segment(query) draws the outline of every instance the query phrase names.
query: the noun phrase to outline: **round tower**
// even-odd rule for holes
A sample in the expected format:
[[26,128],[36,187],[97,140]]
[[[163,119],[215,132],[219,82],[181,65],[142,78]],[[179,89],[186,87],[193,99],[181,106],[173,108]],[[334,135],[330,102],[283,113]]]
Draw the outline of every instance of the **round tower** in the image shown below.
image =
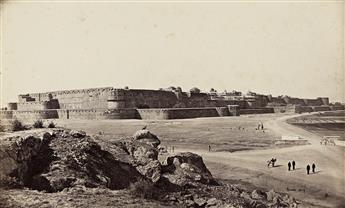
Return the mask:
[[125,108],[125,91],[122,89],[113,89],[110,93],[107,100],[108,108],[109,109],[116,109]]

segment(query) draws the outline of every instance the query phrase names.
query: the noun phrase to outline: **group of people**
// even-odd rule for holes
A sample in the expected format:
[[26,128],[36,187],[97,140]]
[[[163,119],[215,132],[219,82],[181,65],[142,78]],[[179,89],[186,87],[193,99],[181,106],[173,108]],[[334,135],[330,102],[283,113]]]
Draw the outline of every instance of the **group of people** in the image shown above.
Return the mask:
[[292,170],[296,170],[295,169],[295,166],[296,164],[294,160],[291,162],[289,160],[288,165],[288,171],[290,171],[291,170],[291,166],[292,166]]
[[[312,172],[315,173],[316,167],[315,162],[314,164],[313,162],[311,167],[309,164],[306,166],[307,173],[309,176],[310,172],[310,169],[312,169]],[[291,163],[289,160],[288,165],[288,171],[293,170],[295,170],[296,164],[297,163],[293,160]]]
[[[316,166],[314,162],[311,167],[312,168],[312,172],[315,173]],[[308,164],[306,168],[308,176],[310,173],[310,165]]]
[[321,145],[329,145],[327,144],[335,146],[336,145],[334,139],[332,138],[325,137],[321,139],[320,142]]
[[264,127],[262,122],[261,122],[257,125],[259,126],[255,129],[258,130],[264,130]]

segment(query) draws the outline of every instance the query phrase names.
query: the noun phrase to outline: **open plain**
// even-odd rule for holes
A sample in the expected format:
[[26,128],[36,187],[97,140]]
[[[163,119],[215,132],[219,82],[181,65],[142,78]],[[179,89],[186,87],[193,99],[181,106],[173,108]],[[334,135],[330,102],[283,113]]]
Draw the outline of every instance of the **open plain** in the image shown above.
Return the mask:
[[[294,114],[267,114],[235,117],[190,119],[167,121],[121,120],[93,121],[79,120],[57,121],[58,125],[76,129],[82,129],[91,134],[101,134],[110,140],[128,136],[134,131],[145,126],[160,136],[163,145],[171,152],[173,146],[175,152],[186,151],[191,151],[201,155],[212,173],[216,178],[233,183],[238,183],[248,187],[270,189],[274,189],[278,191],[287,193],[303,202],[300,207],[342,207],[344,204],[344,146],[330,146],[320,145],[321,136],[287,123],[286,119],[294,119],[307,114],[298,115]],[[306,144],[299,141],[289,141],[285,144],[281,142],[277,143],[284,136],[293,136],[298,137],[303,141],[307,140]],[[314,162],[317,166],[316,174],[306,175],[306,165]],[[287,162],[293,160],[297,161],[296,170],[292,171],[287,171]],[[267,160],[273,157],[277,158],[277,165],[273,168],[267,168]],[[265,130],[256,130],[257,126],[262,121]],[[208,145],[212,147],[208,152]]]

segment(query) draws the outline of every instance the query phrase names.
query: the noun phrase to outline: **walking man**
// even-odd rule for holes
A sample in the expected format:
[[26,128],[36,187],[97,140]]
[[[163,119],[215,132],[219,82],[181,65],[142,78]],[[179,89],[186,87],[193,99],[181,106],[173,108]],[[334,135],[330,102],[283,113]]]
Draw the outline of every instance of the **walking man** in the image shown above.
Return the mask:
[[288,171],[292,170],[291,169],[291,164],[289,160],[288,165]]
[[315,170],[316,166],[313,162],[312,167],[312,172],[315,173]]
[[296,165],[294,160],[293,162],[292,160],[292,169],[295,170],[295,165]]
[[307,169],[307,173],[309,176],[310,169],[310,165],[308,164],[306,168]]
[[209,144],[208,147],[209,152],[211,152],[211,146]]

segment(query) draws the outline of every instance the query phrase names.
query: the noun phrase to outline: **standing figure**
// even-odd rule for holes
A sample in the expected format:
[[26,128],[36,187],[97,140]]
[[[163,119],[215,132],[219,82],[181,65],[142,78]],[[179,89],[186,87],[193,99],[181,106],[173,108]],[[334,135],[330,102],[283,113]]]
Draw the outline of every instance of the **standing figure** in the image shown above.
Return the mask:
[[312,167],[312,172],[315,173],[315,170],[316,166],[313,162]]
[[262,122],[261,125],[261,130],[264,130],[264,127]]
[[310,165],[308,164],[306,168],[307,169],[307,173],[309,176],[310,169]]
[[172,151],[174,154],[174,146],[172,146]]
[[211,152],[211,146],[209,144],[208,147],[209,152]]
[[276,158],[272,158],[272,167],[275,167]]
[[291,162],[289,160],[288,165],[288,171],[292,170],[291,169]]
[[295,165],[296,165],[294,160],[293,162],[292,160],[292,169],[295,170]]

